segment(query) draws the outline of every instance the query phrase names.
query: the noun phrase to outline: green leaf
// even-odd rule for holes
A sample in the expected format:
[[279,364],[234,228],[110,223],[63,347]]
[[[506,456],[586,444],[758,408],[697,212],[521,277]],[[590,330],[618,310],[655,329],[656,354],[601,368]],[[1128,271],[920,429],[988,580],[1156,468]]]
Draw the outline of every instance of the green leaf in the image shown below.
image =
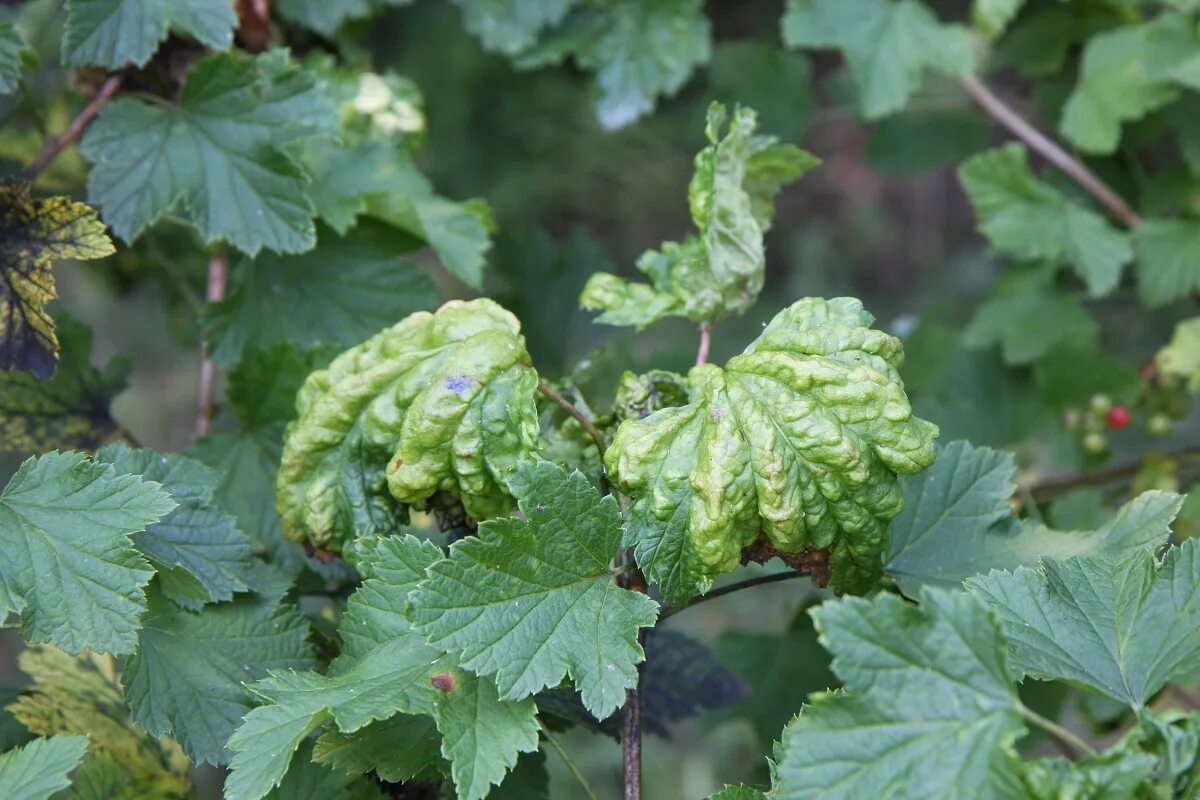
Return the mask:
[[22,613],[22,629],[29,642],[51,642],[73,654],[85,649],[119,654],[133,652],[140,615],[147,609],[144,589],[154,572],[135,548],[131,536],[167,515],[176,505],[161,487],[131,475],[117,475],[111,467],[90,461],[83,453],[51,453],[25,461],[0,496],[0,559],[6,566],[0,574],[0,613]]
[[131,365],[126,358],[114,358],[101,370],[91,366],[92,334],[90,329],[70,316],[60,313],[57,320],[57,333],[61,343],[61,360],[53,378],[39,379],[27,371],[0,372],[0,446],[5,450],[30,453],[57,449],[93,449],[117,431],[118,425],[111,417],[109,407],[114,396],[125,389]]
[[814,613],[823,644],[834,654],[833,668],[846,684],[847,692],[818,695],[784,731],[778,761],[778,779],[772,796],[787,800],[818,797],[833,800],[879,796],[996,798],[1004,796],[997,787],[1016,778],[1008,750],[1023,731],[1019,702],[1006,664],[1004,636],[984,604],[969,594],[922,589],[919,607],[887,593],[870,600],[852,598],[824,604]]
[[1142,221],[1133,235],[1138,257],[1136,269],[1138,279],[1139,295],[1146,306],[1154,308],[1183,297],[1200,288],[1200,225],[1200,221],[1151,219]]
[[331,3],[324,0],[276,0],[272,7],[282,17],[328,37],[332,36],[348,20],[365,17],[386,6],[398,6],[406,4],[412,0],[337,0]]
[[503,482],[519,460],[532,454],[538,446],[538,426],[534,395],[538,383],[515,318],[490,300],[448,302],[433,314],[419,312],[336,358],[328,368],[311,374],[297,398],[299,417],[288,429],[277,486],[277,504],[286,538],[337,551],[353,537],[395,530],[398,503],[417,504],[444,490],[458,493],[471,516],[484,518],[509,511],[513,504]]
[[787,629],[779,634],[768,634],[734,631],[721,633],[715,644],[717,656],[735,672],[750,688],[748,696],[724,710],[722,717],[737,716],[749,719],[763,746],[776,741],[781,731],[813,693],[824,691],[838,685],[838,679],[830,672],[828,656],[821,647],[807,607],[801,607]]
[[708,800],[767,800],[767,795],[756,789],[740,784],[735,786],[731,785],[725,787],[718,792],[710,796]]
[[1172,81],[1194,89],[1200,88],[1200,41],[1192,18],[1183,14],[1163,14],[1147,26],[1144,43],[1143,66],[1147,80],[1155,81]]
[[941,23],[923,3],[910,0],[789,0],[783,23],[783,39],[790,47],[835,48],[841,50],[859,90],[862,113],[868,119],[876,119],[900,110],[920,87],[924,72],[929,69],[955,76],[970,73],[974,61],[967,32],[962,26]]
[[130,64],[143,67],[170,33],[188,36],[211,49],[226,50],[231,46],[238,21],[232,0],[68,0],[62,52],[64,61],[68,66],[97,66],[115,70]]
[[27,184],[0,180],[0,370],[26,369],[40,378],[49,378],[54,374],[59,345],[54,324],[44,306],[57,295],[51,267],[53,260],[86,260],[104,258],[114,252],[114,248],[93,208],[65,197],[34,199]]
[[772,137],[756,136],[756,112],[738,106],[726,131],[727,115],[725,107],[714,102],[708,110],[706,134],[710,143],[695,158],[695,172],[689,187],[689,207],[699,234],[679,244],[668,242],[658,251],[648,251],[637,261],[638,269],[650,278],[651,285],[633,283],[607,273],[594,274],[579,297],[583,308],[603,310],[596,323],[644,327],[666,316],[683,316],[696,322],[711,322],[745,312],[757,299],[763,285],[765,262],[763,235],[773,215],[775,193],[820,162],[813,156],[795,147],[780,143]]
[[47,800],[54,794],[70,785],[68,774],[78,766],[84,757],[87,745],[87,736],[57,736],[34,740],[19,748],[0,754],[0,795],[9,800]]
[[1057,264],[1070,264],[1085,282],[1092,296],[1101,296],[1113,290],[1119,281],[1122,268],[1133,256],[1127,236],[1113,228],[1103,217],[1070,201],[1058,191],[1035,177],[1029,169],[1025,147],[1014,143],[981,154],[963,163],[959,171],[960,179],[979,221],[979,228],[997,249],[1018,258],[1036,260],[1047,259]]
[[32,52],[26,43],[19,29],[12,22],[0,22],[0,96],[15,93],[20,86],[21,74],[25,59]]
[[1158,491],[1145,492],[1122,507],[1110,521],[1093,531],[1056,530],[1038,522],[1017,520],[1009,503],[1015,489],[1015,467],[1011,454],[959,441],[941,448],[934,466],[924,474],[901,478],[906,507],[893,523],[884,570],[912,597],[920,586],[959,587],[964,579],[996,569],[1008,569],[1037,564],[1039,557],[1064,558],[1094,554],[1124,556],[1164,541],[1183,502],[1182,496]]
[[486,49],[510,55],[515,55],[533,45],[542,31],[558,25],[572,8],[578,4],[578,0],[455,0],[455,4],[462,8],[463,25],[466,30],[479,39]]
[[1133,404],[1143,389],[1143,383],[1136,368],[1126,360],[1102,351],[1097,343],[1077,342],[1063,342],[1050,349],[1034,366],[1035,381],[1046,402],[1058,408],[1086,407],[1094,394],[1106,394],[1116,403]]
[[1167,375],[1175,376],[1184,380],[1189,392],[1200,392],[1200,316],[1179,322],[1176,326],[1170,342],[1157,353],[1155,359],[1158,368]]
[[672,605],[710,587],[713,576],[736,568],[744,548],[762,538],[780,552],[813,554],[827,565],[831,585],[847,591],[864,590],[878,580],[887,524],[901,509],[902,500],[895,472],[916,472],[933,462],[936,426],[913,416],[897,371],[903,349],[898,339],[869,327],[874,320],[858,300],[804,298],[778,314],[756,341],[722,368],[712,365],[695,366],[689,375],[691,403],[661,410],[643,419],[623,421],[606,455],[607,470],[631,500],[625,545],[635,547],[638,563]]
[[374,722],[351,734],[344,734],[334,730],[327,731],[318,738],[314,750],[314,760],[351,775],[361,775],[373,771],[382,779],[389,782],[405,782],[422,775],[438,765],[440,757],[440,744],[435,722],[431,717],[403,714],[397,714],[385,720]]
[[464,668],[493,677],[504,699],[521,699],[570,676],[580,689],[585,706],[599,718],[607,717],[624,703],[625,690],[637,684],[637,664],[645,657],[637,635],[639,628],[653,625],[659,608],[648,596],[617,587],[610,566],[621,545],[620,513],[614,497],[603,498],[578,471],[570,475],[550,462],[523,462],[512,474],[509,482],[526,519],[502,518],[482,523],[476,536],[453,543],[449,559],[433,564],[412,598],[414,619],[435,647],[462,655]]
[[195,63],[188,72],[178,106],[163,107],[127,97],[111,102],[88,128],[80,150],[92,164],[87,194],[117,235],[130,243],[166,212],[183,213],[207,242],[226,241],[252,256],[264,247],[279,252],[301,252],[313,248],[316,238],[312,204],[306,191],[307,175],[283,149],[290,144],[322,132],[332,132],[335,121],[334,110],[312,74],[292,67],[285,51],[274,51],[252,58],[237,54],[210,55]]
[[1067,797],[1083,800],[1131,800],[1146,796],[1147,784],[1156,765],[1155,756],[1146,753],[1123,750],[1089,756],[1074,762],[1061,758],[1041,759],[1025,763],[1022,778],[1030,800],[1056,800]]
[[1134,26],[1097,34],[1089,40],[1084,50],[1079,81],[1063,108],[1059,129],[1074,145],[1085,152],[1106,154],[1114,152],[1118,147],[1123,123],[1139,119],[1151,111],[1167,104],[1178,97],[1178,90],[1171,85],[1149,80],[1144,63],[1149,26]]
[[362,224],[343,237],[321,228],[315,250],[301,255],[264,254],[236,265],[231,293],[225,300],[209,307],[206,320],[207,335],[216,361],[229,366],[249,352],[288,341],[305,350],[320,342],[347,347],[358,344],[402,316],[437,305],[437,288],[416,264],[396,258],[409,247],[402,237],[378,224]]
[[956,163],[982,150],[987,146],[991,127],[987,119],[977,112],[969,109],[952,109],[948,110],[907,110],[885,118],[875,126],[867,143],[865,157],[867,164],[876,170],[903,175],[921,173],[951,163]]
[[1200,622],[1200,551],[1191,539],[1179,547],[1170,549],[1158,564],[1150,547],[1125,556],[1100,555],[1062,561],[1045,559],[1037,569],[1021,568],[1013,572],[995,572],[969,580],[967,586],[993,607],[1004,624],[1014,669],[1040,679],[1068,680],[1089,686],[1116,700],[1139,707],[1168,682],[1200,667],[1200,639],[1193,635]]
[[1005,363],[1012,365],[1025,365],[1039,360],[1057,346],[1068,344],[1094,345],[1098,337],[1098,326],[1082,303],[1069,293],[1054,286],[1054,275],[1045,269],[1014,269],[1004,274],[998,282],[995,292],[980,307],[971,321],[963,331],[963,343],[968,347],[983,348],[999,344]]
[[356,777],[315,763],[311,756],[313,751],[312,745],[306,742],[301,746],[300,757],[296,758],[278,787],[267,794],[264,800],[384,800],[380,788]]
[[200,583],[200,604],[183,600],[162,586],[172,599],[195,611],[205,602],[228,600],[237,592],[249,591],[254,580],[255,563],[252,557],[252,541],[238,528],[235,519],[214,505],[214,493],[219,477],[216,472],[199,461],[177,454],[164,455],[150,449],[132,450],[121,443],[105,447],[97,454],[96,461],[113,465],[118,474],[140,475],[142,479],[159,483],[177,505],[169,514],[133,537],[135,545],[158,570],[182,569]]
[[144,620],[137,653],[128,660],[123,674],[124,694],[135,723],[154,736],[173,735],[194,762],[218,764],[228,760],[225,743],[254,703],[244,684],[264,677],[272,670],[309,668],[313,664],[307,622],[295,607],[281,608],[273,601],[249,598],[207,606],[198,614],[191,614],[152,594],[149,613]]
[[1025,0],[973,0],[972,7],[972,19],[974,26],[987,36],[993,38],[1000,36],[1024,4]]

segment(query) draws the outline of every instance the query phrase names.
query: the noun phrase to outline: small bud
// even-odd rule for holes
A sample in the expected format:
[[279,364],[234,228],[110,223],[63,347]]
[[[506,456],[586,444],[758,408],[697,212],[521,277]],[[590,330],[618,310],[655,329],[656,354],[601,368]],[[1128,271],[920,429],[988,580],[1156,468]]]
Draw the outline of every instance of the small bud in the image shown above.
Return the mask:
[[1147,423],[1148,432],[1156,436],[1164,436],[1168,434],[1173,426],[1173,422],[1169,416],[1163,413],[1159,413],[1151,416]]
[[1073,431],[1079,428],[1081,421],[1081,416],[1079,411],[1074,408],[1067,408],[1062,413],[1062,424],[1065,429],[1069,431]]
[[1086,435],[1083,440],[1083,448],[1085,452],[1091,455],[1100,455],[1106,452],[1108,448],[1107,438],[1101,433],[1097,432],[1093,432]]
[[1132,417],[1131,413],[1128,408],[1122,405],[1112,405],[1105,414],[1105,420],[1108,427],[1113,430],[1118,430],[1123,429],[1129,425]]
[[1106,414],[1112,406],[1112,401],[1110,397],[1104,394],[1099,393],[1092,396],[1090,400],[1091,409],[1096,413],[1102,415]]

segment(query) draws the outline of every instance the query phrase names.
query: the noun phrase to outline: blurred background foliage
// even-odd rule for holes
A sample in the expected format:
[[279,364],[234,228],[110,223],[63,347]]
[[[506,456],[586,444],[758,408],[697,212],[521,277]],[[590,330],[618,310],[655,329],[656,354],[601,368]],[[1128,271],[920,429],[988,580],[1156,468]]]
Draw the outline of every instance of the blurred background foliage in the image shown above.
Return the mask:
[[[962,333],[1007,267],[979,234],[954,170],[960,160],[1007,139],[954,82],[932,75],[904,111],[874,123],[859,119],[854,89],[837,54],[785,51],[778,34],[783,0],[711,0],[705,5],[715,36],[711,62],[650,114],[614,131],[597,120],[591,76],[570,66],[521,71],[464,31],[459,10],[445,0],[421,0],[345,26],[330,40],[297,28],[286,35],[298,58],[339,46],[349,59],[410,78],[422,93],[427,124],[417,162],[444,196],[486,200],[496,227],[483,290],[520,316],[536,366],[551,378],[574,374],[582,386],[611,387],[624,367],[686,370],[697,350],[695,325],[671,319],[639,334],[592,325],[575,301],[588,276],[603,269],[633,277],[636,256],[689,228],[686,190],[709,102],[743,103],[758,110],[761,131],[801,145],[824,160],[822,166],[779,194],[775,224],[767,238],[767,285],[753,311],[716,327],[712,351],[717,363],[741,349],[778,309],[803,296],[858,295],[886,329],[906,339],[905,381],[919,413],[941,424],[943,437],[1016,450],[1024,479],[1077,471],[1090,463],[1060,419],[1062,408],[1087,401],[1087,376],[1072,378],[1069,340],[1054,361],[1011,365],[993,342],[968,348]],[[646,744],[646,795],[657,800],[692,800],[733,781],[765,782],[764,751],[809,690],[828,686],[827,660],[802,610],[816,594],[795,581],[723,598],[673,620],[669,626],[708,644],[735,679],[727,707],[685,720]],[[60,307],[94,328],[93,362],[101,366],[118,354],[133,357],[128,389],[115,401],[114,416],[145,445],[174,452],[190,442],[206,262],[204,246],[188,226],[161,224],[107,261],[59,265]],[[37,154],[47,134],[64,128],[86,97],[73,87],[87,80],[57,63],[62,11],[59,0],[0,3],[0,18],[19,18],[39,61],[25,92],[0,99],[0,174],[17,174]],[[1080,43],[1087,34],[1122,21],[1121,3],[1080,1],[1090,9],[1074,41],[1038,40],[1036,26],[1018,26],[996,43],[990,57],[1005,90],[1044,129],[1051,129],[1076,78]],[[1131,125],[1119,152],[1087,163],[1142,207],[1194,205],[1200,197],[1193,179],[1163,178],[1144,169],[1158,158],[1158,128],[1181,109],[1171,106]],[[1129,375],[1154,354],[1195,304],[1189,298],[1151,312],[1140,312],[1131,286],[1087,305],[1100,324],[1101,348]],[[620,749],[604,737],[576,729],[564,735],[566,745],[604,796],[617,796]],[[1056,525],[1086,528],[1126,496],[1089,489],[1059,499],[1050,511]],[[40,179],[39,190],[82,197],[87,165],[72,148]],[[1188,469],[1162,458],[1143,468],[1142,487],[1191,489]],[[1141,426],[1110,434],[1113,462],[1123,464],[1156,445]],[[18,637],[5,631],[0,700],[14,695],[23,678],[17,667]],[[446,299],[475,293],[418,253]],[[932,2],[943,19],[967,19],[968,2]],[[1019,19],[1056,12],[1058,0],[1030,0]],[[567,797],[573,791],[562,765],[550,757],[551,778]],[[1194,414],[1175,428],[1178,441],[1196,439]],[[5,745],[20,733],[8,717],[0,722]],[[1111,711],[1096,703],[1084,709],[1102,723]],[[1046,178],[1072,197],[1079,191],[1051,174]],[[2,465],[10,472],[26,453],[8,453]],[[1025,322],[1034,332],[1047,321],[1034,314]],[[1085,289],[1076,280],[1065,289],[1082,298]],[[227,414],[216,429],[236,424]]]

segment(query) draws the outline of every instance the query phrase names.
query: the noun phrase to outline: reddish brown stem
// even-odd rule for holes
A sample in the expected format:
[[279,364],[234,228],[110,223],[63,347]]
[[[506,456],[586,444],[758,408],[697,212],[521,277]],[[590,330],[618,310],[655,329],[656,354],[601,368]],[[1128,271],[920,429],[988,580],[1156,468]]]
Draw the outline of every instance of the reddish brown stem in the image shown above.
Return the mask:
[[1067,152],[1064,148],[1034,127],[975,77],[968,75],[960,79],[961,84],[981,108],[993,118],[1045,159],[1068,175],[1105,207],[1108,212],[1126,227],[1132,229],[1140,224],[1141,218],[1118,194],[1078,159]]
[[[197,383],[197,396],[196,437],[202,437],[210,434],[214,410],[214,398],[216,375],[216,366],[209,356],[207,343],[202,341],[201,348],[201,359]],[[225,251],[221,248],[214,252],[209,260],[206,294],[206,301],[211,304],[224,299],[227,284],[228,260]]]
[[708,360],[711,341],[711,323],[700,323],[699,327],[700,339],[696,362],[697,366],[706,364]]
[[108,77],[96,92],[92,99],[72,121],[61,135],[47,142],[42,150],[26,170],[24,176],[27,181],[33,182],[58,155],[70,144],[79,138],[93,119],[97,116],[104,107],[120,90],[123,84],[124,78],[122,74],[115,74]]
[[[623,800],[642,800],[642,747],[640,683],[643,677],[645,663],[638,665],[638,676],[636,685],[627,691],[625,704],[622,710],[622,754],[623,776]],[[634,562],[632,551],[626,551],[622,556],[622,560],[627,561],[632,568],[618,579],[620,583],[630,590],[646,593],[647,589],[645,578]],[[640,629],[638,635],[638,644],[644,647],[646,629]]]

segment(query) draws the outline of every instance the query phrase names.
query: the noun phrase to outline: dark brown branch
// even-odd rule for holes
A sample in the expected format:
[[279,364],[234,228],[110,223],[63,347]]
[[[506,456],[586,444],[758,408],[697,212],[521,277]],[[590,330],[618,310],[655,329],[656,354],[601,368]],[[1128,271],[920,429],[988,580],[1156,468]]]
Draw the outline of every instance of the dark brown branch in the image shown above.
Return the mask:
[[26,170],[24,176],[27,181],[33,182],[56,157],[70,144],[78,139],[90,123],[110,100],[120,91],[124,81],[123,75],[115,74],[108,77],[96,92],[92,99],[72,121],[61,135],[47,142],[42,150]]
[[[196,438],[210,434],[214,410],[214,399],[216,375],[216,367],[209,354],[207,344],[202,338],[200,364],[197,383],[197,395]],[[228,260],[223,247],[213,252],[209,262],[206,295],[206,301],[211,304],[224,299],[227,284]]]
[[606,450],[604,437],[594,423],[589,419],[561,394],[548,385],[545,381],[539,380],[538,389],[550,399],[565,410],[568,414],[578,421],[590,435],[597,447],[601,459],[602,461]]
[[664,609],[659,616],[660,621],[699,604],[719,598],[738,591],[756,586],[785,581],[803,577],[810,577],[811,573],[806,570],[793,570],[755,577],[721,587],[706,594],[697,597],[682,606]]
[[983,110],[1045,159],[1068,175],[1102,204],[1110,214],[1128,228],[1133,228],[1141,224],[1141,218],[1118,194],[1078,159],[1067,152],[1064,148],[1034,127],[975,77],[968,75],[960,79],[962,85]]
[[[1094,472],[1046,480],[1027,487],[1028,495],[1038,502],[1044,502],[1074,489],[1090,486],[1102,486],[1133,478],[1142,467],[1142,461],[1130,463]],[[1171,459],[1192,460],[1200,457],[1200,445],[1195,445],[1165,454]]]
[[[642,757],[641,702],[640,688],[645,666],[644,662],[637,667],[637,684],[626,692],[626,702],[622,710],[622,738],[623,800],[642,800]],[[644,575],[636,565],[631,550],[621,553],[621,559],[631,567],[629,571],[619,576],[618,583],[626,588],[644,593],[648,590]],[[638,635],[638,644],[644,648],[646,629],[640,629]]]

